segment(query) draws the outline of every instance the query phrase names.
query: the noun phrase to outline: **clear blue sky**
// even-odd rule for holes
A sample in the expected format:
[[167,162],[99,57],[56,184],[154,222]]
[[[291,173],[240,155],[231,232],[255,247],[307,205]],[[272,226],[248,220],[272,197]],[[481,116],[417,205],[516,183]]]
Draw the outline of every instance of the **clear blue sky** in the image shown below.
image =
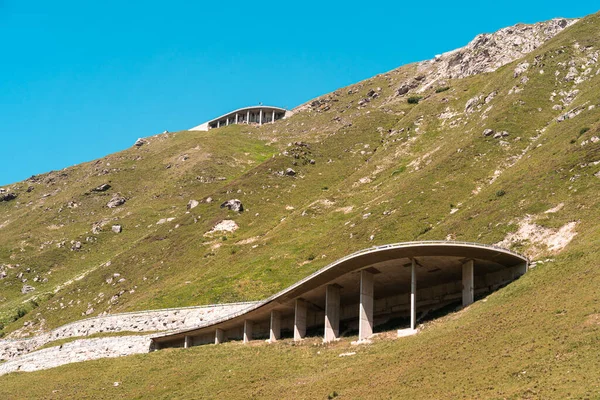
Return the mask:
[[0,187],[33,175],[94,159],[131,146],[137,138],[162,132],[186,129],[235,108],[260,102],[291,108],[319,95],[411,62],[431,58],[436,54],[465,45],[478,33],[489,32],[520,22],[531,23],[556,17],[577,17],[596,12],[600,6],[591,1],[524,1],[504,0],[500,2],[468,1],[457,2],[415,1],[262,1],[256,2],[222,1],[46,1],[0,0]]

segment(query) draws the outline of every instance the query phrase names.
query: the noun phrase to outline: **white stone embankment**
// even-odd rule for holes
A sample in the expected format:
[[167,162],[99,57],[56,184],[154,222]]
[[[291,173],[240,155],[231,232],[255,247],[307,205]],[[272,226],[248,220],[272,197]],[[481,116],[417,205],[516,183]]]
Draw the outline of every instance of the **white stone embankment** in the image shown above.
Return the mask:
[[144,311],[93,317],[67,324],[46,333],[41,334],[29,339],[0,340],[0,360],[11,360],[33,351],[49,342],[74,337],[83,337],[99,333],[136,332],[152,332],[176,330],[196,327],[246,308],[254,303],[234,303],[203,306]]
[[144,335],[142,336],[128,336],[85,339],[81,339],[58,346],[48,348],[30,353],[4,363],[0,364],[0,376],[13,372],[21,371],[28,372],[52,368],[66,364],[104,358],[120,357],[129,355],[149,352],[151,343],[150,335]]

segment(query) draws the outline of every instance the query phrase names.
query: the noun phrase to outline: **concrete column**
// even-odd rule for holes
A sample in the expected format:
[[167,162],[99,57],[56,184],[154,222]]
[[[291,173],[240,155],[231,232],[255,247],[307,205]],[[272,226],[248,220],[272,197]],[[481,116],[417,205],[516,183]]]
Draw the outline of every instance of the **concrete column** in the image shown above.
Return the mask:
[[296,299],[295,306],[294,329],[294,341],[300,341],[305,337],[306,333],[307,308],[307,304],[305,300],[301,299]]
[[374,274],[362,269],[360,277],[360,293],[359,316],[359,340],[367,340],[373,333],[373,316],[374,294]]
[[259,125],[262,125],[263,121],[263,111],[264,110],[260,109],[259,114]]
[[247,343],[252,340],[253,332],[253,321],[248,320],[244,320],[244,326],[243,343]]
[[246,123],[249,124],[250,124],[250,111],[248,110],[247,112]]
[[236,113],[235,118],[235,124],[238,124],[238,118],[239,120],[238,116],[238,113]]
[[467,306],[473,303],[474,299],[474,261],[470,260],[463,264],[462,269],[462,302],[463,306]]
[[191,347],[192,339],[190,336],[185,336],[184,339],[184,348],[188,348]]
[[217,123],[217,128],[220,128],[220,120],[218,120]]
[[215,344],[220,344],[224,342],[224,332],[222,329],[218,329],[217,327],[215,334]]
[[413,331],[416,327],[416,292],[417,294],[416,260],[412,258],[411,267],[411,303],[410,310],[411,312],[410,327]]
[[281,317],[280,312],[276,311],[272,311],[271,313],[270,330],[270,336],[269,340],[270,342],[274,342],[280,339],[281,325]]
[[326,290],[325,320],[324,338],[324,342],[330,342],[338,339],[339,333],[340,300],[340,287],[337,285],[327,285]]
[[526,263],[521,263],[523,264],[519,264],[516,271],[516,275],[514,277],[515,279],[525,274],[528,270],[528,264]]
[[228,116],[226,119],[226,126],[230,125],[229,124],[229,122],[230,118]]

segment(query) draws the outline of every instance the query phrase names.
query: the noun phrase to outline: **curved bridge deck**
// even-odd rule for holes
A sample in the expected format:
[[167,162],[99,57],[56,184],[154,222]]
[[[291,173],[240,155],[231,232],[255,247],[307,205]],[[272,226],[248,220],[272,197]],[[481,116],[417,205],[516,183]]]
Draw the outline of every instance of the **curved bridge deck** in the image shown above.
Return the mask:
[[367,340],[379,324],[407,324],[407,330],[398,334],[415,332],[417,317],[431,311],[453,304],[466,306],[472,303],[475,297],[485,295],[516,279],[527,271],[528,259],[507,249],[476,243],[449,241],[423,241],[392,244],[364,249],[337,260],[278,293],[235,313],[196,328],[173,332],[152,338],[154,348],[181,347],[234,340],[268,339],[273,342],[286,335],[300,341],[308,334],[322,333],[325,342],[336,340],[340,335],[358,332],[359,340]]

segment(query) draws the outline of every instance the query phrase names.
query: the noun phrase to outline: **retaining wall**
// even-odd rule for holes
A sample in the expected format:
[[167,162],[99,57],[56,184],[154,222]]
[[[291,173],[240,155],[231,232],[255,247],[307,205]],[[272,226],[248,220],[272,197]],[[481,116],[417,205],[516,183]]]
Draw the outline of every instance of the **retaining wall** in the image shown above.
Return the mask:
[[254,303],[238,303],[220,304],[203,306],[166,309],[114,314],[89,318],[64,325],[46,333],[28,339],[0,340],[0,360],[10,360],[31,352],[49,342],[66,338],[86,336],[98,333],[113,332],[149,332],[166,331],[193,328],[211,321],[239,311]]
[[88,339],[81,339],[58,346],[40,350],[22,356],[16,359],[0,364],[0,376],[6,374],[13,372],[20,371],[28,372],[51,368],[70,363],[85,361],[103,358],[119,357],[134,354],[145,353],[149,352],[151,342],[150,335],[144,335],[142,336],[132,336],[112,337]]

